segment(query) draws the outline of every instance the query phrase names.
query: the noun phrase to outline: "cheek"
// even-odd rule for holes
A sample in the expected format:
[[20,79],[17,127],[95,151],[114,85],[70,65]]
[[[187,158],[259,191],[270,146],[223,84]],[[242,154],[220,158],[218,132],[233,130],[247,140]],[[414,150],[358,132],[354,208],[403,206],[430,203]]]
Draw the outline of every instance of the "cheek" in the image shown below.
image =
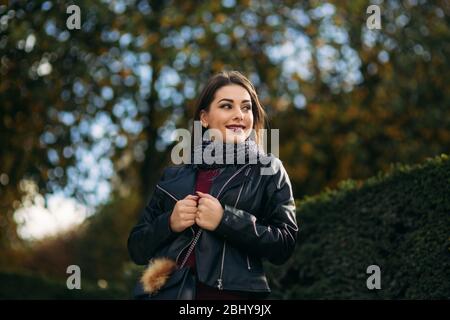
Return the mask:
[[248,120],[247,121],[250,126],[250,127],[254,127],[253,126],[254,121],[253,114],[251,114],[248,116]]
[[227,115],[226,113],[222,111],[218,111],[216,114],[215,121],[218,126],[223,126],[227,123],[228,119]]
[[214,110],[214,113],[211,113],[209,120],[210,127],[214,128],[218,128],[222,126],[223,122],[223,114],[218,110]]

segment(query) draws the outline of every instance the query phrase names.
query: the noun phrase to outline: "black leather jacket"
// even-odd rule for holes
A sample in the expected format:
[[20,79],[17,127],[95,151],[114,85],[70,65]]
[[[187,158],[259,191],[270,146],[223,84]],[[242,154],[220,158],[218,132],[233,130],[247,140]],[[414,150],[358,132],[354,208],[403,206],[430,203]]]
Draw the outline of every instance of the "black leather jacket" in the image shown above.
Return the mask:
[[[271,292],[263,269],[262,258],[276,264],[283,264],[293,253],[297,238],[296,210],[290,180],[280,160],[274,157],[272,163],[264,166],[273,169],[274,175],[261,175],[261,164],[227,165],[214,180],[209,193],[218,199],[224,208],[223,218],[215,231],[204,230],[195,248],[196,264],[199,282],[221,289],[254,292]],[[132,229],[128,241],[128,248],[131,258],[136,264],[145,265],[152,258],[163,256],[175,259],[179,262],[181,252],[188,247],[194,237],[194,228],[188,228],[180,233],[172,232],[169,226],[169,218],[176,202],[189,194],[194,194],[197,168],[195,164],[168,167],[156,187],[152,197],[137,225]]]

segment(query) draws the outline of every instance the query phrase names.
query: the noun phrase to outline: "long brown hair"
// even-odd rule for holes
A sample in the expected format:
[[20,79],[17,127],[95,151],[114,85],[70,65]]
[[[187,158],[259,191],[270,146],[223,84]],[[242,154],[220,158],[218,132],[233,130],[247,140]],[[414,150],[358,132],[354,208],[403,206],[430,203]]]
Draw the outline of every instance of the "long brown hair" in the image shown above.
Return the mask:
[[[267,121],[267,116],[265,110],[260,102],[255,89],[251,81],[238,71],[222,71],[209,79],[196,102],[196,103],[192,133],[194,133],[194,125],[195,121],[200,121],[200,115],[202,110],[208,111],[211,104],[214,99],[216,91],[220,89],[221,87],[234,84],[242,87],[247,90],[251,98],[253,118],[253,128],[255,131],[255,142],[262,147],[262,133],[259,129],[264,129]],[[202,137],[205,130],[202,126]]]

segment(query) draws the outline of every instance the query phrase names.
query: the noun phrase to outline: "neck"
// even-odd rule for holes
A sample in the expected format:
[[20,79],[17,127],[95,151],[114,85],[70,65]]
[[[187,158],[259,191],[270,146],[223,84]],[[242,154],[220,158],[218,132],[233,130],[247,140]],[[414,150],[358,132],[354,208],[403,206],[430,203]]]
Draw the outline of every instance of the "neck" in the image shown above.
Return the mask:
[[244,140],[246,141],[235,143],[225,142],[221,140],[212,141],[210,140],[203,140],[201,145],[194,146],[193,155],[191,158],[196,165],[201,168],[220,168],[229,165],[249,163],[253,160],[257,160],[258,155],[260,151],[255,142],[250,139]]

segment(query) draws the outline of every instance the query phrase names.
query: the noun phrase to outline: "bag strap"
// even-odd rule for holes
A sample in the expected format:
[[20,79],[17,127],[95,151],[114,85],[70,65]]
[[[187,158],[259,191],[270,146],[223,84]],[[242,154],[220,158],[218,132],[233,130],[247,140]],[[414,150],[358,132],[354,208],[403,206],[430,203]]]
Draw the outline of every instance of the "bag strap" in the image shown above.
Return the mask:
[[200,228],[195,236],[195,237],[188,250],[188,251],[185,256],[181,265],[180,264],[180,268],[183,268],[187,261],[195,246],[198,241],[201,234],[203,230],[201,229]]

